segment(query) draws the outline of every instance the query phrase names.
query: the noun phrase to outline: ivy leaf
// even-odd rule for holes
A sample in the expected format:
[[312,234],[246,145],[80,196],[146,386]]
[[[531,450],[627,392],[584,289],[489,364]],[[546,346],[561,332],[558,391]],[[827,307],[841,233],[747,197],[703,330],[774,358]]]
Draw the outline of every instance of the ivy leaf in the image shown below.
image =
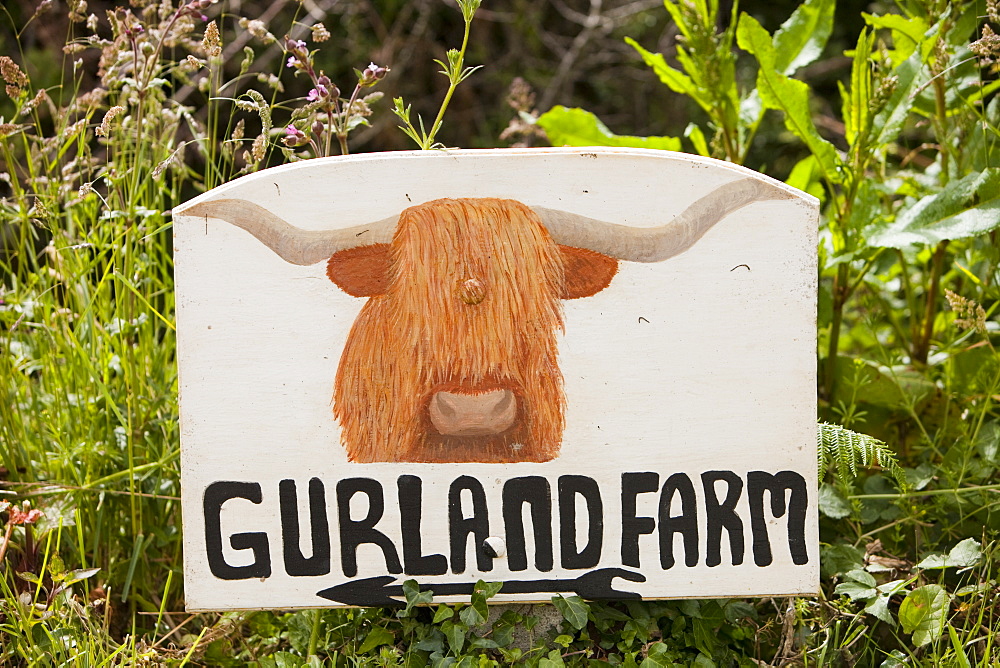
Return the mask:
[[433,599],[433,593],[429,590],[421,591],[419,583],[412,579],[404,581],[402,587],[406,602],[404,610],[398,612],[396,616],[405,617],[409,616],[414,606],[424,604],[430,604]]
[[914,589],[903,601],[900,607],[898,615],[905,633],[912,633],[913,642],[919,647],[936,640],[942,633],[944,620],[949,604],[949,596],[942,586],[931,584]]
[[503,586],[503,582],[486,582],[482,580],[478,580],[475,586],[475,591],[480,593],[488,600],[497,595]]
[[560,650],[551,650],[547,657],[541,658],[538,664],[538,668],[560,668],[566,665],[565,664],[559,651]]
[[564,597],[558,596],[551,599],[553,603],[563,616],[566,621],[575,629],[582,630],[587,624],[590,607],[580,597],[576,596]]
[[894,222],[869,236],[869,245],[902,249],[914,244],[927,244],[932,245],[944,240],[957,240],[982,235],[1000,227],[1000,168],[987,168],[981,172],[972,174],[951,183],[938,193],[924,197],[907,210],[900,214]]
[[382,645],[393,644],[394,640],[394,636],[391,632],[384,628],[379,626],[375,626],[370,630],[361,646],[358,650],[358,654],[364,654]]
[[640,668],[670,668],[676,664],[668,657],[666,645],[662,642],[655,642],[648,648],[647,656],[640,665]]
[[820,56],[832,32],[836,0],[809,0],[799,6],[775,33],[773,41],[776,54],[775,67],[783,74],[790,75],[800,68],[813,62]]
[[444,604],[440,604],[436,611],[432,623],[437,624],[445,620],[452,620],[455,611],[449,606]]
[[472,599],[472,603],[462,608],[459,614],[460,619],[462,623],[470,627],[477,626],[485,622],[488,615],[488,609],[484,598],[480,594],[479,596],[473,595]]
[[682,149],[681,139],[675,137],[659,136],[643,137],[613,134],[593,113],[577,108],[568,108],[558,105],[539,117],[536,123],[545,130],[552,145],[630,147],[678,151]]
[[441,629],[445,636],[452,652],[456,655],[460,653],[465,643],[467,627],[461,624],[456,624],[450,621],[447,621],[442,624]]

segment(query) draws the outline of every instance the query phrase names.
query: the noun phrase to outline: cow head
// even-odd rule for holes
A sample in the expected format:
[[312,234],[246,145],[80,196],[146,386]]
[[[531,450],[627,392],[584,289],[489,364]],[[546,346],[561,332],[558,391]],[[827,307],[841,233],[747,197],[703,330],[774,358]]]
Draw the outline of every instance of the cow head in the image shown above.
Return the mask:
[[785,191],[752,178],[718,187],[662,227],[632,228],[503,199],[440,199],[409,208],[396,217],[365,226],[328,232],[302,231],[258,206],[242,200],[216,200],[194,206],[184,213],[220,218],[247,230],[289,262],[305,265],[327,260],[327,276],[349,295],[368,298],[348,336],[335,379],[333,412],[342,428],[342,441],[352,461],[471,462],[544,462],[558,455],[564,424],[565,401],[557,357],[557,333],[563,326],[561,300],[590,296],[609,285],[621,260],[644,262],[662,261],[688,249],[724,216],[754,201],[790,197]]

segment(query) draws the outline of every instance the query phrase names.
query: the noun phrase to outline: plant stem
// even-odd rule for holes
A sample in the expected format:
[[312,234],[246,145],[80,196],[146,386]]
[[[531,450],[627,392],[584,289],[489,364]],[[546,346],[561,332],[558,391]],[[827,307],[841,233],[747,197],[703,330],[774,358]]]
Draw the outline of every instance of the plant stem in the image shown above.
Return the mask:
[[967,492],[1000,490],[1000,484],[991,484],[989,485],[980,485],[958,488],[944,489],[924,491],[917,491],[893,493],[862,494],[849,496],[848,499],[890,499],[905,498],[927,496],[937,496],[951,494],[957,494]]
[[313,622],[307,650],[307,657],[315,656],[318,642],[322,616],[322,610],[318,609],[313,611]]
[[833,406],[837,386],[837,375],[836,370],[841,326],[843,318],[843,311],[848,295],[848,267],[846,263],[841,263],[838,267],[833,286],[833,311],[831,323],[826,363],[824,371],[824,377],[827,401]]
[[936,305],[943,264],[943,259],[949,240],[942,240],[936,247],[932,259],[931,275],[926,298],[922,330],[918,339],[914,344],[912,358],[914,362],[922,365],[926,364],[929,352],[930,343],[933,333]]
[[426,150],[430,149],[433,145],[436,134],[440,127],[446,110],[456,88],[461,79],[464,66],[464,59],[470,34],[471,26],[471,16],[465,23],[463,39],[454,71],[449,77],[449,87],[443,100],[438,113],[431,127],[430,132],[425,139],[425,144],[422,148]]

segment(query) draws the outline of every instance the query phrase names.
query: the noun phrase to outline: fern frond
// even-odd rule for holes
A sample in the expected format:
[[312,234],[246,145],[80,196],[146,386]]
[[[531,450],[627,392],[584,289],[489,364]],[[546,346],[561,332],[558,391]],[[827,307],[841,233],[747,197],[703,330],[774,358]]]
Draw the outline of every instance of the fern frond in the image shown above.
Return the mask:
[[886,443],[871,436],[859,433],[835,424],[818,423],[817,441],[819,464],[819,477],[821,481],[831,466],[835,466],[836,476],[841,484],[847,485],[857,476],[859,467],[870,468],[875,464],[890,474],[900,488],[905,490],[908,486],[905,473],[898,463],[895,454]]

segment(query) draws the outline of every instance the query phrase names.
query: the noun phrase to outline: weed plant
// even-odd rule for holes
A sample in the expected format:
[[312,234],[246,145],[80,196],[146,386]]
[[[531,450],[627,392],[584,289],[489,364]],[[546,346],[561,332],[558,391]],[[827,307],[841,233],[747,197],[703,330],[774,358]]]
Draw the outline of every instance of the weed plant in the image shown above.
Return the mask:
[[[875,5],[843,57],[827,45],[836,19],[836,0],[807,0],[772,35],[750,14],[722,9],[718,0],[667,0],[665,7],[678,32],[677,48],[664,56],[632,39],[637,57],[695,111],[682,136],[617,136],[587,110],[558,106],[539,114],[523,82],[513,91],[517,133],[562,144],[687,149],[773,173],[770,164],[792,164],[778,176],[823,200],[819,315],[822,592],[815,598],[598,604],[572,597],[553,600],[565,620],[557,630],[540,630],[530,609],[491,615],[486,603],[497,585],[482,582],[468,605],[428,607],[430,594],[408,585],[406,608],[188,615],[181,600],[177,404],[170,208],[194,194],[271,164],[350,151],[350,134],[381,113],[377,89],[394,64],[357,63],[355,81],[336,83],[320,69],[317,52],[335,49],[334,28],[302,24],[304,8],[284,25],[228,14],[225,4],[135,1],[103,15],[89,14],[85,0],[69,0],[70,27],[57,80],[14,52],[0,54],[0,153],[4,160],[0,206],[0,465],[0,665],[527,666],[749,666],[753,665],[1000,666],[1000,595],[996,569],[1000,520],[1000,359],[995,351],[1000,194],[998,73],[1000,13],[997,0],[906,0]],[[449,86],[429,128],[402,99],[392,105],[403,134],[425,149],[434,148],[454,91],[472,72],[466,61],[477,0],[461,0],[454,12],[463,42],[439,61]],[[845,61],[839,99],[822,99],[810,85],[811,67]],[[235,29],[247,40],[235,66],[222,56]],[[259,52],[278,47],[285,55],[270,71],[254,66]],[[295,76],[309,80],[309,94],[299,99],[283,93]],[[59,8],[43,1],[31,22]]]

